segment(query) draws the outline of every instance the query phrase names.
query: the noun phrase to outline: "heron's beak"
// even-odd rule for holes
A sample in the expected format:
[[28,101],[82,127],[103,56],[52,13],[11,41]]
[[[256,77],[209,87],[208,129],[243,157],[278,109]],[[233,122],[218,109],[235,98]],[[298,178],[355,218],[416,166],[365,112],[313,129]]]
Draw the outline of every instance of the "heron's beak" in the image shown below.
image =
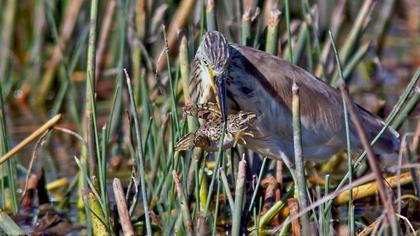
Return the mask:
[[222,115],[223,121],[227,121],[226,101],[226,86],[225,88],[226,75],[225,73],[221,73],[223,74],[214,77],[214,82],[216,89],[217,101]]

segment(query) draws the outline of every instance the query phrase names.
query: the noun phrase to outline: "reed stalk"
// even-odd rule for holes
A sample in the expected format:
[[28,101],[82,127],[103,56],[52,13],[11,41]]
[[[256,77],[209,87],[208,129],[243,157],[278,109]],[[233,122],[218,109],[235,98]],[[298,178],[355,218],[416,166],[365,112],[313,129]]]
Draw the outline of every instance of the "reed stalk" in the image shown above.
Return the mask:
[[234,209],[234,201],[230,189],[227,177],[225,172],[223,168],[219,168],[220,177],[221,177],[225,193],[227,197],[229,205],[231,209]]
[[87,152],[89,163],[89,172],[92,179],[97,175],[96,163],[95,159],[100,155],[99,146],[99,139],[97,131],[96,118],[96,108],[95,95],[96,91],[95,86],[95,66],[96,34],[96,28],[98,5],[98,1],[96,0],[91,1],[90,16],[90,27],[88,45],[87,65],[86,74],[87,74],[86,83],[85,111],[84,113],[85,117],[85,139],[87,142]]
[[265,51],[270,54],[277,55],[278,51],[279,32],[279,28],[280,18],[281,12],[277,9],[275,9],[270,11],[270,15],[268,20],[266,42]]
[[[292,106],[293,134],[294,148],[295,170],[295,175],[296,177],[295,182],[299,203],[299,207],[304,210],[307,206],[306,190],[307,192],[306,185],[305,172],[302,153],[301,138],[301,131],[300,108],[299,93],[299,89],[298,85],[294,82],[293,84],[292,91],[293,96],[292,99]],[[303,214],[301,217],[302,233],[304,235],[309,235],[309,218],[307,214]]]
[[34,141],[58,123],[62,117],[62,116],[63,115],[59,114],[52,118],[39,128],[23,140],[17,145],[9,151],[2,156],[0,158],[0,165],[7,161],[8,160],[13,156],[16,154],[25,147]]
[[[354,54],[347,63],[343,71],[342,72],[342,77],[345,81],[349,80],[349,78],[351,74],[357,66],[364,58],[372,47],[372,41],[369,41],[361,46]],[[337,69],[334,74],[331,82],[332,84],[336,84],[339,79],[341,79],[341,77],[340,73]]]
[[307,235],[309,234],[304,234],[302,233],[302,229],[304,226],[299,222],[298,218],[297,214],[298,215],[300,207],[299,206],[299,201],[295,198],[289,198],[287,204],[288,202],[289,213],[292,218],[291,225],[292,235],[297,236]]
[[241,37],[241,44],[247,46],[248,46],[252,45],[251,40],[251,32],[252,14],[252,9],[250,8],[246,10],[245,11],[242,17]]
[[241,224],[242,226],[241,220],[242,208],[244,197],[245,182],[246,170],[246,162],[244,156],[241,161],[239,163],[237,179],[235,191],[235,200],[233,212],[232,217],[232,228],[231,235],[236,236],[240,235],[241,229]]
[[[174,46],[177,40],[178,30],[182,28],[186,22],[186,20],[190,14],[191,12],[192,7],[194,6],[195,0],[183,0],[174,15],[173,18],[174,19],[169,26],[168,30],[168,34],[167,40],[168,48],[172,49]],[[157,62],[157,72],[159,73],[165,68],[166,58],[163,58]],[[172,50],[170,53],[174,53]]]
[[269,158],[265,157],[262,163],[261,167],[256,184],[256,187],[252,196],[251,199],[248,210],[249,213],[254,205],[255,199],[257,196],[257,195],[261,181],[263,175],[265,171],[266,165],[268,159]]
[[[398,234],[397,224],[395,216],[395,210],[392,202],[386,190],[385,185],[383,181],[381,172],[377,161],[374,154],[371,146],[364,130],[359,116],[354,109],[353,104],[350,99],[350,97],[343,81],[339,82],[339,87],[343,97],[344,97],[350,113],[353,123],[355,126],[361,142],[363,146],[367,153],[369,165],[375,175],[376,179],[378,183],[379,194],[387,215],[387,220],[384,224],[391,224],[393,234],[395,235]],[[335,52],[337,62],[341,61],[333,43],[333,48]],[[331,33],[329,37],[332,37]]]
[[[1,157],[0,160],[0,165],[1,191],[2,189],[1,198],[3,199],[2,204],[4,209],[9,209],[10,207],[15,214],[19,211],[16,193],[15,172],[15,165],[13,160],[8,160],[5,166],[3,163],[8,159]],[[1,82],[0,84],[0,155],[4,155],[9,152],[9,145],[7,125],[3,95]],[[6,196],[10,193],[10,197]],[[8,178],[3,178],[6,176]]]
[[[341,205],[347,203],[351,198],[354,200],[362,199],[377,194],[378,190],[378,183],[376,182],[371,182],[366,184],[365,184],[355,187],[352,192],[350,196],[350,191],[340,193],[334,200],[334,204],[337,205]],[[385,181],[389,187],[394,188],[398,186],[399,185],[405,185],[413,182],[413,180],[412,176],[410,172],[404,172],[399,176],[397,175],[385,178],[384,182]]]
[[[323,235],[330,235],[331,229],[331,223],[330,225],[331,219],[331,208],[327,206],[328,207],[324,207],[324,210],[321,212],[323,213],[322,220],[320,223],[321,225],[322,223]],[[326,174],[328,175],[325,175],[324,188],[324,195],[328,195],[329,191],[329,179],[330,175]]]
[[295,188],[290,188],[284,195],[281,200],[276,202],[273,206],[266,211],[264,215],[261,216],[258,223],[258,228],[260,231],[261,234],[264,229],[264,226],[268,223],[277,215],[283,210],[287,209],[286,208],[287,201],[290,195],[293,193],[294,189]]
[[288,57],[289,62],[293,62],[293,52],[292,47],[293,49],[292,42],[292,38],[290,24],[290,13],[289,4],[289,0],[286,0],[284,1],[285,5],[285,10],[286,26],[287,36],[288,48],[289,52]]
[[[346,144],[347,152],[348,166],[349,180],[349,184],[352,184],[353,178],[353,165],[352,161],[351,142],[350,124],[349,117],[348,109],[346,103],[346,99],[343,95],[342,97],[343,109],[346,134]],[[353,190],[354,189],[350,188],[348,194],[349,192],[348,207],[348,216],[349,234],[353,236],[355,233],[355,226],[354,211],[352,195],[353,195]],[[332,44],[334,52],[336,56],[336,62],[337,64],[339,77],[341,81],[344,81],[344,76],[342,71],[341,64],[336,48],[332,32],[330,30],[330,41]]]
[[[70,1],[65,13],[64,20],[61,26],[61,30],[59,38],[59,41],[56,45],[51,56],[49,65],[41,80],[41,82],[38,88],[37,93],[35,104],[42,105],[45,101],[46,97],[49,93],[48,92],[51,87],[54,80],[54,76],[61,60],[63,56],[63,50],[67,47],[65,47],[68,42],[76,24],[78,17],[77,17],[82,6],[83,0],[77,0],[73,1]],[[93,27],[96,32],[96,20]]]
[[140,177],[140,181],[141,195],[143,203],[144,212],[147,234],[147,235],[151,236],[152,234],[150,220],[148,203],[146,191],[147,186],[146,185],[146,177],[144,165],[143,148],[141,134],[140,126],[138,116],[137,108],[133,93],[131,84],[131,80],[129,76],[127,71],[124,69],[128,91],[130,103],[130,112],[134,122],[134,128],[136,140],[136,163]]
[[131,218],[128,211],[125,197],[121,181],[117,178],[114,178],[113,183],[113,190],[117,207],[119,217],[122,230],[123,230],[124,236],[134,236],[135,234],[131,221]]
[[417,91],[414,91],[412,96],[408,99],[407,103],[404,108],[401,112],[397,117],[395,121],[393,122],[391,126],[395,129],[398,130],[401,126],[407,119],[410,114],[414,111],[419,102],[420,98],[420,90],[415,90]]
[[12,220],[8,214],[1,209],[0,210],[0,229],[7,235],[26,235],[26,233]]
[[110,235],[105,222],[105,218],[103,212],[103,206],[99,203],[99,199],[95,197],[94,193],[91,192],[93,191],[85,190],[88,191],[84,193],[84,196],[89,205],[89,208],[91,216],[92,223],[93,235],[101,235],[105,236]]
[[207,31],[213,31],[217,30],[217,26],[216,9],[216,4],[215,0],[206,0],[206,25]]
[[4,8],[4,12],[2,16],[2,30],[0,42],[1,42],[0,53],[0,83],[3,84],[11,80],[7,80],[6,74],[6,70],[8,66],[9,60],[10,47],[14,30],[13,25],[15,20],[17,5],[17,1],[7,1],[9,2],[4,2],[5,4]]
[[222,133],[220,138],[219,145],[219,149],[217,155],[217,157],[215,163],[215,167],[210,184],[209,188],[208,189],[207,197],[205,199],[205,203],[204,214],[206,215],[208,212],[210,205],[211,200],[211,196],[213,192],[213,187],[216,179],[218,168],[219,170],[219,166],[224,155],[223,148],[223,143],[225,136],[227,126],[225,121],[224,123],[223,121],[223,126],[221,130]]
[[174,180],[178,197],[179,199],[184,225],[186,232],[187,235],[193,235],[194,229],[193,231],[193,226],[191,218],[191,215],[188,206],[188,202],[183,190],[180,180],[175,170],[172,173]]

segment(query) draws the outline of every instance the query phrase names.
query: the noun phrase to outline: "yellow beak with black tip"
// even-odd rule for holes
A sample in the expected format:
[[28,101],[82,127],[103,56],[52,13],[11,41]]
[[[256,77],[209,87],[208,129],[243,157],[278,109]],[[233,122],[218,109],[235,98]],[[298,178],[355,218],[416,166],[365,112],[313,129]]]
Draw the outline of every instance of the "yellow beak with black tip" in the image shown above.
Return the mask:
[[226,76],[225,72],[223,72],[219,75],[217,75],[215,71],[211,68],[208,65],[208,70],[210,75],[212,88],[215,95],[216,100],[222,115],[223,121],[227,121],[226,102],[226,88],[225,86]]

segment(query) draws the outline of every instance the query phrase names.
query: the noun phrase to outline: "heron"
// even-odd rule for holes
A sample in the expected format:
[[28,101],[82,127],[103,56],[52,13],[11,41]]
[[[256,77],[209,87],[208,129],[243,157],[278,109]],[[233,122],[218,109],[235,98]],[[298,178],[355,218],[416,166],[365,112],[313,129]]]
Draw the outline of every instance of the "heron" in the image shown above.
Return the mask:
[[[216,102],[219,106],[223,118],[226,119],[227,115],[244,111],[256,114],[257,120],[252,124],[251,128],[253,135],[245,137],[245,147],[261,155],[278,160],[282,160],[290,165],[294,164],[294,153],[292,119],[291,107],[292,103],[292,86],[294,82],[298,85],[300,93],[301,141],[304,160],[325,160],[346,148],[346,136],[342,98],[339,91],[300,67],[265,52],[252,48],[230,42],[219,31],[210,31],[203,35],[202,40],[192,63],[192,74],[189,87],[193,103],[204,103],[210,101]],[[383,120],[360,106],[354,103],[355,108],[361,119],[368,138],[372,140],[385,125]],[[399,148],[399,135],[392,127],[388,127],[372,149],[377,154],[391,153]],[[350,137],[352,149],[357,150],[363,149],[359,139],[354,125],[350,122]]]

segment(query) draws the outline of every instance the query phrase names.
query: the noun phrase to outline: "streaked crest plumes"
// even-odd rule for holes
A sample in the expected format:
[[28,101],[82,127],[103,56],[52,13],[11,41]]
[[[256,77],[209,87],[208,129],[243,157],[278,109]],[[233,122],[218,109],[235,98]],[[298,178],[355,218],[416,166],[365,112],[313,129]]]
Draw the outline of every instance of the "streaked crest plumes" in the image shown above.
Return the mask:
[[229,44],[225,37],[219,32],[215,31],[211,31],[204,34],[202,42],[197,52],[199,59],[208,64],[216,73],[222,73],[228,61],[230,56],[229,49]]

